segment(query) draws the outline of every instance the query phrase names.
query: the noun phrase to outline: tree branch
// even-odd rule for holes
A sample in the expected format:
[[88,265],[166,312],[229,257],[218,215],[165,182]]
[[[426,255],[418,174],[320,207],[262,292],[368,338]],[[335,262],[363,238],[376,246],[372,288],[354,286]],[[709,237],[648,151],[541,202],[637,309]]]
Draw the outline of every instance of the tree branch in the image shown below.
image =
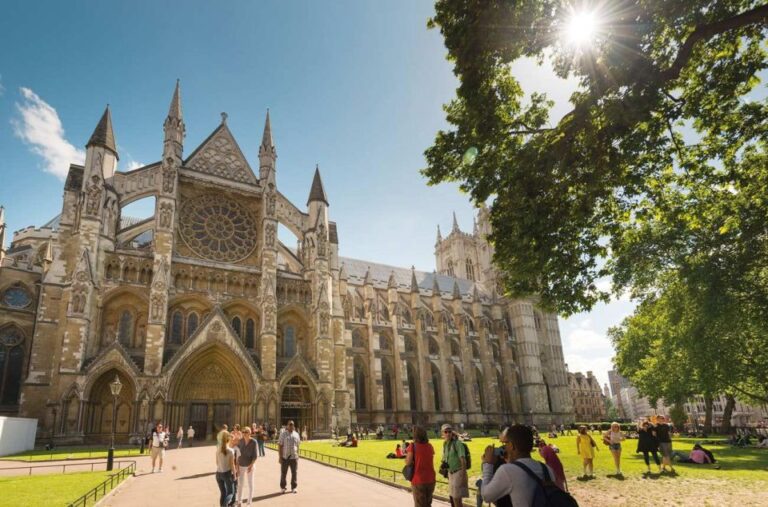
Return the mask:
[[756,395],[752,393],[746,391],[736,386],[733,386],[733,389],[752,399],[760,401],[763,403],[768,403],[768,397],[764,396]]
[[688,37],[681,47],[674,61],[670,67],[658,73],[658,77],[663,83],[678,78],[683,68],[690,58],[692,54],[694,47],[698,42],[707,40],[715,36],[728,31],[753,24],[760,24],[768,22],[768,3],[748,11],[744,12],[733,17],[705,25],[698,26]]

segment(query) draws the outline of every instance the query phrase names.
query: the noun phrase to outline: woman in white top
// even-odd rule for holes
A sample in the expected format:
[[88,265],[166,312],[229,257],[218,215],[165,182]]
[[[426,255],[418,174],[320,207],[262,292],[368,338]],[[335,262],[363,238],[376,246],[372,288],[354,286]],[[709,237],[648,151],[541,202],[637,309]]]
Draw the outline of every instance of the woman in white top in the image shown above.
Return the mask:
[[184,434],[184,431],[182,426],[180,426],[178,430],[176,435],[177,437],[178,444],[177,448],[181,448]]
[[230,434],[226,431],[222,431],[220,435],[220,442],[216,449],[216,479],[220,492],[220,507],[227,507],[234,497],[234,475],[235,470],[234,451],[229,445],[231,438]]
[[621,443],[625,438],[618,422],[613,422],[609,431],[604,433],[603,438],[604,443],[609,447],[614,460],[616,471],[615,475],[618,477],[623,475],[620,468],[621,450]]
[[232,451],[234,459],[233,478],[233,489],[232,504],[234,504],[237,496],[238,487],[239,467],[239,461],[241,454],[240,447],[239,449],[240,434],[233,431],[230,435],[230,440],[228,445]]

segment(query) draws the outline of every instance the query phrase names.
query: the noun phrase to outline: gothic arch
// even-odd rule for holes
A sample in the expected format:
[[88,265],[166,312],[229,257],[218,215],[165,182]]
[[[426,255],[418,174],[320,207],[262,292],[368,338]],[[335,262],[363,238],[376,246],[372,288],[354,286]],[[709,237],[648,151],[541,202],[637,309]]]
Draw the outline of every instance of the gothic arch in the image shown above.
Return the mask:
[[176,402],[184,400],[200,399],[223,400],[235,400],[242,403],[252,399],[255,391],[255,381],[248,367],[234,354],[218,342],[201,347],[194,354],[179,363],[170,376],[169,389],[169,400]]
[[[87,434],[101,435],[100,439],[105,440],[111,432],[112,428],[113,415],[117,416],[114,427],[117,441],[123,443],[127,440],[128,436],[133,430],[134,411],[137,389],[131,375],[117,365],[113,364],[90,376],[89,382],[84,390],[86,394],[84,430]],[[74,431],[80,425],[79,421],[75,426],[70,420],[74,411],[71,400],[69,405],[62,407],[63,416],[68,419],[62,422],[67,430]],[[113,407],[115,400],[111,392],[110,384],[115,381],[115,377],[119,378],[122,387],[117,398],[117,407]]]
[[27,342],[27,335],[22,328],[14,323],[10,323],[0,326],[0,372],[0,405],[18,405],[24,370],[28,347]]

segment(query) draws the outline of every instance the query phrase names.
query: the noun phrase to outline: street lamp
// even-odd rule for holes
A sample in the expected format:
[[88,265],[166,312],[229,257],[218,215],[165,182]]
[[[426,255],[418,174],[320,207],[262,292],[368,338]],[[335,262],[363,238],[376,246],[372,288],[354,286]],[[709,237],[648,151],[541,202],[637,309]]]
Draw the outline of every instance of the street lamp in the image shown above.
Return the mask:
[[113,415],[112,420],[111,443],[108,453],[107,462],[107,471],[111,471],[113,469],[114,451],[114,445],[116,425],[116,412],[117,400],[121,390],[122,386],[117,375],[114,382],[110,383],[110,387],[113,398]]

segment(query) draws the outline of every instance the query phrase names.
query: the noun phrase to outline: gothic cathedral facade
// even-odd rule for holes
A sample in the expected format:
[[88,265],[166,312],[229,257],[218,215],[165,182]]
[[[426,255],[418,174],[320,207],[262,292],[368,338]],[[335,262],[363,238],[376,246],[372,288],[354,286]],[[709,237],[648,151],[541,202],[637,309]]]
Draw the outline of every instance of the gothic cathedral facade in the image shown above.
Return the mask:
[[[114,424],[118,441],[125,442],[141,434],[152,421],[164,421],[173,428],[195,426],[198,436],[210,439],[220,424],[259,422],[279,424],[291,419],[317,437],[358,424],[455,423],[478,426],[513,421],[546,424],[572,421],[572,407],[556,316],[538,309],[532,300],[507,300],[496,293],[487,211],[481,208],[475,231],[464,234],[456,224],[445,239],[438,231],[436,272],[428,273],[340,257],[336,223],[329,219],[329,202],[317,169],[305,208],[284,198],[277,187],[276,156],[268,112],[259,153],[258,175],[250,168],[222,114],[222,122],[192,154],[184,156],[185,129],[178,83],[164,125],[162,160],[128,172],[116,171],[118,155],[108,107],[87,144],[85,165],[71,165],[65,183],[61,214],[45,226],[15,232],[9,250],[0,250],[0,414],[38,418],[38,439],[73,443],[106,440]],[[142,221],[123,216],[122,208],[144,198],[154,198],[154,215]],[[297,247],[285,246],[277,236],[279,224],[299,238]],[[123,386],[117,398],[109,390],[116,377]],[[4,245],[5,227],[0,207],[0,248]]]

